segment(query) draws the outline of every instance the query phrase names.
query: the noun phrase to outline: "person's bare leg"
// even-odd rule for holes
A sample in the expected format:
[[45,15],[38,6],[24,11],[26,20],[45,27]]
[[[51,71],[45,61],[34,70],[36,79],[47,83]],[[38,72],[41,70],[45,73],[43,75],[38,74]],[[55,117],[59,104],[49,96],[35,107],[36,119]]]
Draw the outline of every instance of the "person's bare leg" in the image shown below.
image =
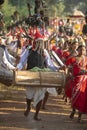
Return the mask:
[[73,108],[71,113],[69,117],[72,119],[74,118],[74,115],[76,110]]
[[24,113],[25,116],[29,116],[28,115],[30,111],[30,109],[31,101],[33,100],[29,99],[26,98],[27,107]]
[[42,103],[42,99],[36,106],[36,111],[34,116],[34,120],[40,121],[41,119],[38,118],[38,116]]
[[42,102],[42,109],[45,109],[45,106],[49,96],[49,93],[47,92],[46,91],[45,96]]
[[80,123],[81,122],[81,118],[82,114],[79,110],[78,115],[78,117],[77,122]]

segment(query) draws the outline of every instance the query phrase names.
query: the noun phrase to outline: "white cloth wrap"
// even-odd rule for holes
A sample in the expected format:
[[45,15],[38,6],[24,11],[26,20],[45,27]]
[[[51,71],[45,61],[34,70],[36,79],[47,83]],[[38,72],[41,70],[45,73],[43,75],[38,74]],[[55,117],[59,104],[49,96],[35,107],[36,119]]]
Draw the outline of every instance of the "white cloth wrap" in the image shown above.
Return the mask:
[[33,99],[33,106],[35,107],[38,103],[39,101],[43,100],[45,95],[46,89],[47,88],[34,87],[30,87],[30,86],[26,88],[26,95],[27,99]]
[[58,95],[56,89],[57,88],[47,88],[47,91],[48,93],[54,95],[52,96],[57,96]]

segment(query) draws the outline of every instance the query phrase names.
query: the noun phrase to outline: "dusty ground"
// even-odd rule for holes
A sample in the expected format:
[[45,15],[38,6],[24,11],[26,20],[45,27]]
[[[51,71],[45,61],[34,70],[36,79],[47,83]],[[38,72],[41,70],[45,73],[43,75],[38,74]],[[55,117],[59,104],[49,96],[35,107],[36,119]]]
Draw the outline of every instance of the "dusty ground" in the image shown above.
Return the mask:
[[87,115],[83,115],[82,118],[82,120],[85,122],[82,124],[78,124],[77,121],[77,114],[76,114],[74,119],[72,122],[69,118],[69,116],[71,109],[70,104],[66,104],[62,99],[62,95],[58,95],[57,97],[53,97],[51,94],[50,96],[47,103],[46,108],[48,109],[44,110],[41,110],[38,116],[42,118],[42,121],[35,121],[33,120],[34,110],[32,109],[28,117],[24,117],[23,112],[24,114],[25,106],[26,106],[25,101],[25,91],[23,88],[17,89],[17,87],[13,88],[7,88],[6,86],[4,87],[0,87],[0,130],[87,130]]

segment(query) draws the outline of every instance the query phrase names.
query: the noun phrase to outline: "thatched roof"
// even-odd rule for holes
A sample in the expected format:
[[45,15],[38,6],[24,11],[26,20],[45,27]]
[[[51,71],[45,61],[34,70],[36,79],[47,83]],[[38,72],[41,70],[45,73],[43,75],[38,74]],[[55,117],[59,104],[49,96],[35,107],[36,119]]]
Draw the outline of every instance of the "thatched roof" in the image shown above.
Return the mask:
[[80,16],[84,17],[85,16],[83,12],[79,10],[75,10],[73,13],[73,16]]
[[80,18],[85,17],[84,13],[82,11],[78,10],[74,10],[72,14],[70,15],[69,16],[69,17]]

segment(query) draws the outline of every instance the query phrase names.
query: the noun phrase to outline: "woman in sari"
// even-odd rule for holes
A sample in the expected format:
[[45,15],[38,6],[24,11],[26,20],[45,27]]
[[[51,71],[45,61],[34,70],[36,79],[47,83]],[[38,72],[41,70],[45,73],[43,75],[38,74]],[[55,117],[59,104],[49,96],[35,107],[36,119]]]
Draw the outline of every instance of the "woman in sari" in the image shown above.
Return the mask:
[[73,119],[75,112],[76,108],[78,111],[78,122],[82,121],[81,120],[81,115],[87,113],[87,62],[86,51],[86,47],[82,45],[81,44],[78,48],[78,55],[76,57],[72,57],[67,60],[66,65],[70,66],[71,64],[72,66],[72,79],[70,79],[70,82],[66,85],[66,89],[65,90],[66,96],[70,98],[72,107],[72,111],[70,115],[70,118]]
[[[63,59],[67,67],[68,66],[68,72],[69,72],[69,75],[67,76],[67,82],[66,82],[67,83],[65,88],[67,88],[69,86],[69,84],[74,84],[72,83],[73,80],[72,79],[73,77],[72,77],[72,64],[69,63],[71,61],[72,57],[76,57],[78,55],[78,51],[77,52],[78,44],[79,44],[77,41],[74,41],[75,42],[69,43],[70,45],[68,45],[69,47],[68,50],[65,53],[63,53]],[[67,102],[67,97],[69,98],[71,97],[71,88],[70,87],[68,89],[70,89],[68,90],[69,91],[66,97],[66,93],[64,93],[63,99],[65,99],[66,102]],[[69,65],[68,65],[69,64]],[[72,85],[73,86],[73,85]],[[70,90],[70,91],[69,90]]]

